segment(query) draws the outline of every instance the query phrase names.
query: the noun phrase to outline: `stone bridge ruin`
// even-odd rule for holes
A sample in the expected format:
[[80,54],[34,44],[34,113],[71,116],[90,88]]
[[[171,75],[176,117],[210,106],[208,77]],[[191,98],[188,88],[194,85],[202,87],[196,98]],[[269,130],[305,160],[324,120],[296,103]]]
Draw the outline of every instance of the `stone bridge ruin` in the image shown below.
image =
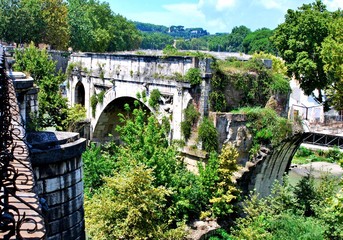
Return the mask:
[[[81,54],[72,54],[69,65],[74,67],[68,78],[67,95],[69,101],[71,105],[80,104],[86,108],[91,127],[91,138],[94,141],[105,141],[109,134],[113,134],[113,130],[118,122],[118,113],[123,112],[123,107],[124,103],[140,100],[144,105],[160,119],[164,116],[171,120],[171,139],[182,139],[180,127],[183,117],[183,110],[191,103],[195,104],[201,115],[207,114],[208,98],[208,80],[210,77],[210,59],[201,60],[193,57],[172,57],[150,56],[119,54],[105,54],[83,53]],[[191,87],[190,83],[182,80],[187,71],[192,68],[200,68],[203,80],[201,86],[197,88]],[[148,104],[151,92],[156,88],[161,94],[159,107],[155,109]],[[142,96],[146,95],[146,101],[137,98],[138,94]]]
[[[124,103],[140,100],[159,119],[166,115],[171,121],[171,140],[178,140],[182,138],[180,125],[184,118],[184,110],[190,104],[194,104],[202,117],[211,114],[219,134],[219,141],[221,146],[224,142],[234,142],[240,154],[239,163],[245,166],[236,176],[238,183],[245,193],[255,189],[262,196],[269,195],[274,180],[281,180],[284,173],[288,171],[292,159],[303,140],[304,135],[299,133],[284,141],[278,146],[272,149],[267,147],[261,148],[260,152],[253,160],[249,159],[249,150],[251,146],[251,140],[246,126],[246,120],[244,116],[225,113],[209,113],[208,98],[211,88],[210,83],[211,75],[210,60],[191,57],[172,57],[137,55],[132,53],[128,54],[106,54],[84,53],[73,53],[71,57],[69,64],[74,64],[73,71],[69,73],[67,95],[71,105],[78,104],[85,106],[91,125],[91,138],[96,141],[105,141],[109,133],[113,134],[113,130],[118,122],[117,114],[123,112]],[[190,68],[197,68],[201,69],[202,83],[197,87],[191,86],[189,82],[180,81]],[[158,89],[161,94],[160,106],[157,110],[150,106],[147,101],[143,101],[137,97],[137,93],[145,93],[148,100],[153,89]],[[92,106],[91,99],[103,93],[103,99]],[[200,156],[191,156],[190,159],[205,160]]]

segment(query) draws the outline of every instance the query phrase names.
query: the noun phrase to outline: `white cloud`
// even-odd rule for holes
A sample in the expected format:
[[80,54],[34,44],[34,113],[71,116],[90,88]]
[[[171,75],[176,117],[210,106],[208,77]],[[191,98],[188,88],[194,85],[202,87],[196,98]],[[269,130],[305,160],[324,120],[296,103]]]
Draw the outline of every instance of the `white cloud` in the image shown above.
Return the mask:
[[216,7],[217,10],[219,11],[223,11],[227,9],[230,9],[235,6],[236,2],[235,0],[217,0]]
[[201,11],[206,13],[207,12],[217,11],[221,12],[232,9],[234,6],[235,8],[236,2],[238,0],[199,0],[198,7]]
[[337,10],[339,7],[342,11],[343,9],[343,1],[341,0],[325,0],[323,1],[324,3],[328,8],[328,10],[333,11]]
[[290,1],[284,0],[257,0],[253,2],[260,5],[261,5],[265,8],[269,10],[271,9],[275,9],[283,11],[286,11],[289,7],[290,9]]
[[181,3],[177,4],[173,4],[163,5],[163,8],[169,11],[170,12],[181,14],[192,15],[192,16],[201,17],[202,15],[200,11],[198,10],[197,5],[197,4],[184,3]]

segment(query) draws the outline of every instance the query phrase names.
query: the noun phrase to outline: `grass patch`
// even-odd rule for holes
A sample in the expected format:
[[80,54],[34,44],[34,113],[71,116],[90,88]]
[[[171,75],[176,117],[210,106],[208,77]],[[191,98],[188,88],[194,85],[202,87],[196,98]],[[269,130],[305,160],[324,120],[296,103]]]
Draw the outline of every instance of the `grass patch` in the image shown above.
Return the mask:
[[343,158],[343,153],[339,150],[338,146],[325,151],[323,150],[312,150],[301,146],[297,151],[293,158],[292,163],[295,164],[307,164],[313,162],[326,162],[335,163],[341,161]]

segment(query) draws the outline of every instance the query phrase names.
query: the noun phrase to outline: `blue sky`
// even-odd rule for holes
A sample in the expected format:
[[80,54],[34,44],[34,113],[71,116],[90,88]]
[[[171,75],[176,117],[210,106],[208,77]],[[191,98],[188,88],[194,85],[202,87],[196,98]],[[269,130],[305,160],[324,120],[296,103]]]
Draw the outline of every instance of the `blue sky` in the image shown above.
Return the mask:
[[[310,3],[316,0],[223,0],[108,0],[114,13],[120,14],[130,20],[156,24],[168,26],[173,25],[182,25],[186,27],[202,27],[213,34],[217,32],[231,32],[232,28],[236,26],[244,25],[253,30],[264,27],[272,29],[284,21],[284,15],[288,9],[296,9],[305,3]],[[331,12],[339,8],[343,10],[343,0],[323,0]]]

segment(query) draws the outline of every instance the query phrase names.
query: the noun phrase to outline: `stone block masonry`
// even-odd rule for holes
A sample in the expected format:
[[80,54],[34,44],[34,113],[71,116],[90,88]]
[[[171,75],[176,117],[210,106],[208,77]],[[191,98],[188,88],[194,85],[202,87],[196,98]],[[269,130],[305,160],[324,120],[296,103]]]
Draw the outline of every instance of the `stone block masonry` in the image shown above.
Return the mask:
[[[69,64],[73,63],[75,66],[68,79],[67,95],[70,105],[83,104],[87,112],[87,118],[90,119],[90,139],[96,141],[106,141],[108,134],[114,134],[111,131],[115,126],[117,115],[113,113],[119,108],[122,100],[129,101],[140,100],[160,120],[164,117],[170,120],[171,129],[170,140],[182,140],[181,123],[184,119],[183,112],[191,102],[195,102],[201,115],[207,115],[208,111],[208,99],[210,87],[209,80],[211,77],[210,67],[211,63],[211,59],[199,59],[195,57],[165,56],[156,56],[118,53],[112,54],[82,53],[75,53],[71,55]],[[196,68],[200,69],[201,76],[203,81],[198,88],[191,86],[190,82],[185,82],[185,76],[191,68]],[[150,93],[155,89],[159,91],[161,95],[160,104],[158,109],[152,108],[149,104]],[[144,92],[147,98],[147,102],[137,98],[137,93],[141,94]],[[98,102],[98,97],[100,93],[104,94],[102,100]],[[95,104],[91,105],[92,99]]]
[[86,147],[86,140],[79,137],[78,133],[54,132],[39,132],[29,134],[27,139],[31,147],[31,152],[32,164],[37,184],[36,191],[41,199],[40,200],[47,217],[47,231],[49,240],[80,240],[85,239],[85,234],[83,200],[82,162],[81,155]]

